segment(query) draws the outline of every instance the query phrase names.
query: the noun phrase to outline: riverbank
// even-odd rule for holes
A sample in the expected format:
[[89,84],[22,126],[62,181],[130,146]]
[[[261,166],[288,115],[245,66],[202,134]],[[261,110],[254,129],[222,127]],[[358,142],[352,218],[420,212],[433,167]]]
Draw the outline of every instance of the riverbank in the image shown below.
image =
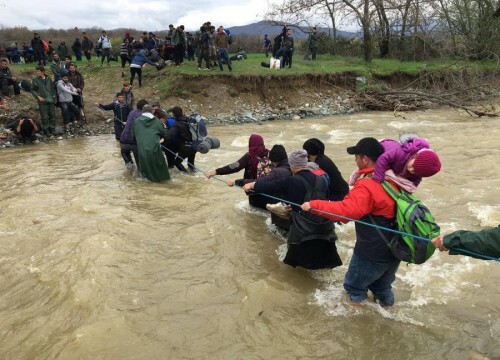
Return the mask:
[[[489,69],[468,74],[446,71],[406,73],[399,71],[389,74],[375,74],[365,76],[363,71],[323,72],[302,72],[297,70],[293,73],[281,70],[260,69],[253,74],[238,70],[239,61],[234,64],[235,71],[231,73],[217,70],[195,72],[196,64],[191,62],[180,68],[168,67],[158,71],[153,67],[146,67],[143,72],[143,86],[139,88],[137,82],[133,90],[136,102],[143,98],[151,102],[158,100],[164,109],[179,105],[187,113],[199,113],[206,117],[210,126],[249,123],[262,123],[279,119],[294,120],[315,117],[341,115],[367,110],[367,106],[358,100],[357,95],[366,90],[420,89],[428,92],[444,89],[451,91],[461,82],[476,82],[481,84],[468,99],[478,104],[482,101],[498,102],[500,91],[500,72]],[[121,68],[115,63],[111,66],[87,68],[83,63],[78,67],[85,80],[84,94],[86,122],[82,122],[65,133],[50,138],[40,137],[37,141],[49,142],[69,138],[113,133],[113,112],[99,110],[94,104],[98,102],[105,104],[112,102],[117,91],[121,89],[123,80],[128,78],[128,72],[125,78],[121,78]],[[23,93],[7,100],[9,111],[0,111],[0,123],[4,124],[10,119],[20,116],[28,116],[39,120],[38,107],[30,93]],[[21,79],[31,79],[34,75],[34,67],[24,66],[17,69],[14,64],[10,69]],[[9,133],[4,131],[5,140],[0,142],[1,147],[13,147],[16,142]],[[418,102],[420,108],[439,106],[439,102],[425,101]],[[56,117],[58,125],[62,124],[61,112],[56,108]]]

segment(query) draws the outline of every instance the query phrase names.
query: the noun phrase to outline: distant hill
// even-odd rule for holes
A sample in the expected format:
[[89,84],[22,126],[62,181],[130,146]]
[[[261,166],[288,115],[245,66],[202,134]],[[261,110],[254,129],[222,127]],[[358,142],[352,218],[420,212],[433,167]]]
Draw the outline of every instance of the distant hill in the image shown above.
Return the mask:
[[[268,22],[264,21],[259,22],[241,26],[228,27],[232,34],[237,35],[245,34],[251,36],[256,36],[263,37],[266,33],[271,40],[281,32],[282,26],[273,25]],[[294,29],[293,34],[294,38],[299,39],[306,39],[308,36],[308,31],[311,31],[307,28],[301,28],[305,31],[301,31],[298,29]],[[342,37],[349,38],[359,37],[359,35],[355,33],[337,30],[337,35]],[[329,33],[330,29],[326,28],[318,28],[318,32],[322,32]]]

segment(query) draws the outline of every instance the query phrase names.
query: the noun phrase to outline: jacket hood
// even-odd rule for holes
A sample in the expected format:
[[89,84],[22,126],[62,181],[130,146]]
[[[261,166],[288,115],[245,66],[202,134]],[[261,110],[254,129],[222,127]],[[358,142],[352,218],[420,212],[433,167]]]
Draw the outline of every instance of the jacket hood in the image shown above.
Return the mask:
[[140,117],[136,119],[137,122],[141,122],[145,127],[149,127],[157,121],[157,119],[153,114],[149,113],[143,113]]

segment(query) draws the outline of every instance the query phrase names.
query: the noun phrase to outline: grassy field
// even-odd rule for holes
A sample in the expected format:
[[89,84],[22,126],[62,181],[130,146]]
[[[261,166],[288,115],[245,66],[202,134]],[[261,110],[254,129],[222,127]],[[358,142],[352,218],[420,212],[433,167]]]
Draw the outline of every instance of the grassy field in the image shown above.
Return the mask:
[[[281,75],[279,76],[306,74],[333,73],[351,72],[361,76],[387,76],[399,72],[414,75],[424,71],[455,71],[465,69],[472,71],[486,71],[490,70],[497,71],[500,67],[497,61],[468,62],[449,59],[443,59],[426,62],[402,62],[397,60],[383,59],[374,59],[371,64],[366,64],[362,58],[350,58],[327,55],[318,55],[317,61],[304,61],[301,55],[295,55],[293,59],[293,65],[291,69],[274,70],[262,67],[261,62],[269,62],[261,52],[257,54],[248,54],[247,60],[233,61],[233,74],[244,75]],[[229,73],[227,67],[224,67],[224,72],[217,71],[199,71],[196,62],[186,62],[183,67],[168,67],[169,71],[174,74],[179,74],[212,76],[223,73]],[[12,65],[12,70],[19,68],[25,70],[34,68],[35,64]],[[101,66],[95,66],[90,72],[96,73],[101,71]],[[76,64],[82,69],[86,64],[86,59]],[[112,62],[112,68],[120,67],[120,62]],[[108,68],[105,65],[102,69]]]

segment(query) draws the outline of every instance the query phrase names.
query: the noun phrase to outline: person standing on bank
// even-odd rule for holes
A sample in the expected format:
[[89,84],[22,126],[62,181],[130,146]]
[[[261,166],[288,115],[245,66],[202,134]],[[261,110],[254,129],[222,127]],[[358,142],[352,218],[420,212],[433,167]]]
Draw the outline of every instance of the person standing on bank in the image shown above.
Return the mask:
[[46,75],[44,66],[36,66],[36,77],[32,80],[31,94],[37,99],[39,107],[42,129],[45,135],[56,134],[55,106],[56,98],[56,93],[55,88],[50,76]]
[[[318,41],[317,28],[313,27],[311,32],[309,35],[307,45],[308,43],[308,50],[310,54],[311,55],[311,59],[310,60],[316,60],[317,48],[317,39]],[[309,60],[309,54],[305,56],[307,57],[307,60]]]
[[107,60],[107,65],[110,66],[110,61],[111,49],[112,47],[110,39],[107,35],[106,31],[102,31],[102,36],[98,39],[98,43],[100,47],[101,51],[101,66],[103,65],[105,57]]
[[165,180],[170,180],[170,176],[167,164],[161,148],[161,143],[168,132],[161,122],[152,113],[152,106],[148,104],[143,106],[143,114],[135,120],[132,132],[137,144],[140,168],[140,173],[149,180],[155,182],[159,182]]
[[142,85],[142,67],[146,64],[152,65],[154,66],[158,66],[158,63],[156,63],[147,58],[145,50],[140,50],[133,58],[130,67],[131,78],[130,79],[130,85],[133,85],[134,79],[136,74],[138,75],[139,87],[143,86]]
[[377,158],[383,153],[383,146],[374,138],[363,138],[354,146],[347,148],[348,154],[355,156],[355,161],[361,175],[357,180],[350,192],[342,201],[313,200],[302,204],[302,210],[308,211],[331,220],[346,223],[346,218],[360,220],[366,223],[372,223],[378,226],[377,228],[356,221],[356,241],[353,253],[344,281],[344,287],[351,301],[358,303],[365,301],[369,289],[373,294],[375,299],[383,306],[392,306],[394,302],[394,295],[392,287],[400,261],[393,256],[384,238],[391,238],[393,233],[380,229],[386,228],[395,230],[395,202],[380,184],[371,178]]

